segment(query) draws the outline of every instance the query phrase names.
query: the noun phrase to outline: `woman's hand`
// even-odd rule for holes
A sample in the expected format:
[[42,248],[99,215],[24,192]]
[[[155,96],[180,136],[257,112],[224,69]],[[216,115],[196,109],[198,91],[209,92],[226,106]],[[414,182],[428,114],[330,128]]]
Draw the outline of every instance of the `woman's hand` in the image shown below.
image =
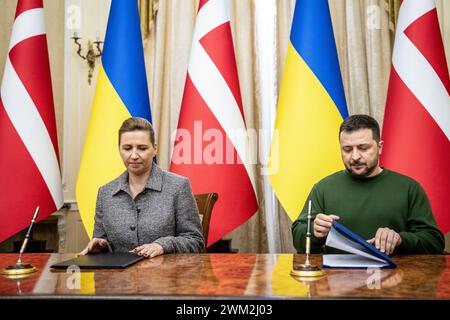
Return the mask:
[[100,238],[93,238],[88,244],[86,248],[84,250],[79,253],[79,255],[85,255],[89,253],[97,253],[103,251],[108,245],[108,241],[104,239]]
[[163,248],[160,244],[156,243],[148,243],[150,244],[145,244],[134,249],[129,252],[131,252],[135,253],[141,256],[143,255],[143,256],[151,258],[164,254],[164,250]]

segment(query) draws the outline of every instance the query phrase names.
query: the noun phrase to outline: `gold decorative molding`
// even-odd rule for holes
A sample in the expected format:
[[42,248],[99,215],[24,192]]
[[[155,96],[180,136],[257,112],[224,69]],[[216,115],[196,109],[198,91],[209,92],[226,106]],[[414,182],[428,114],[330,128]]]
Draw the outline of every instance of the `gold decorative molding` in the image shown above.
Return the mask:
[[159,7],[159,0],[139,0],[138,3],[140,18],[141,31],[142,33],[142,38],[145,39],[148,37],[153,26],[156,18]]

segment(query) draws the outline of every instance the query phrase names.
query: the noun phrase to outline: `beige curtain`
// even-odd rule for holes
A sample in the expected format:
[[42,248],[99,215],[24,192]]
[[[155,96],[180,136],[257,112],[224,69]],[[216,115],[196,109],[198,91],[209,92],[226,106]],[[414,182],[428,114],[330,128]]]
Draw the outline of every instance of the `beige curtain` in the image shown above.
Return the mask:
[[[289,39],[292,19],[295,6],[295,0],[284,0],[282,1],[277,1],[276,16],[276,49],[275,47],[277,66],[276,65],[277,91],[278,93],[280,87],[282,78]],[[273,234],[279,235],[279,239],[275,240],[276,247],[275,252],[294,253],[295,249],[292,243],[292,237],[291,228],[292,222],[284,210],[280,203],[277,200],[275,206],[272,210],[273,217],[280,222],[276,226],[277,230],[274,230]]]
[[140,17],[140,21],[142,36],[143,39],[145,39],[149,36],[150,30],[153,26],[156,15],[158,8],[159,0],[138,0],[138,6]]
[[[256,55],[256,30],[255,13],[253,1],[232,0],[231,3],[231,25],[239,75],[240,86],[245,117],[247,128],[259,130],[261,121],[260,116],[261,109],[258,97],[259,83]],[[257,181],[257,196],[259,205],[259,209],[257,213],[245,223],[229,234],[229,237],[233,239],[233,247],[238,248],[240,252],[267,252],[267,237],[265,221],[265,209],[263,195],[263,179],[261,179],[260,166],[255,166],[255,181]]]
[[373,115],[382,125],[391,61],[393,32],[390,28],[389,3],[384,0],[344,1],[329,1],[332,17],[345,91],[347,99],[349,114],[362,113]]
[[196,1],[187,1],[166,0],[158,2],[158,8],[154,22],[150,22],[149,35],[144,41],[144,50],[151,101],[152,115],[158,142],[158,163],[163,169],[168,169],[171,155],[171,133],[176,130],[186,74],[197,6]]
[[450,66],[450,1],[446,0],[437,0],[436,2],[439,21],[440,23],[440,27],[446,53],[447,65]]

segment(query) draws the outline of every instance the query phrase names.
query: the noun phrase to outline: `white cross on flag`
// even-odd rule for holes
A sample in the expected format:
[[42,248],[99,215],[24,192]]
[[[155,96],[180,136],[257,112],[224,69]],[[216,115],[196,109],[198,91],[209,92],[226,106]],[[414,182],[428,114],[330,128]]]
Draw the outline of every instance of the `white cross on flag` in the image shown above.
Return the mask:
[[38,221],[58,210],[63,205],[55,115],[44,21],[44,12],[42,0],[18,0],[13,28],[1,86],[0,105],[0,243],[29,225],[36,207],[40,207]]
[[450,179],[450,79],[434,0],[404,0],[400,8],[394,47],[391,72],[383,128],[384,151],[381,156],[382,164],[389,168],[411,177],[418,181],[424,189],[430,201],[433,212],[440,230],[445,233],[450,231],[450,213],[449,209]]
[[240,90],[230,24],[230,0],[200,0],[188,70],[178,125],[177,135],[170,170],[189,178],[194,194],[202,193],[217,192],[219,196],[212,213],[208,239],[208,246],[219,240],[225,235],[249,219],[258,209],[252,165],[249,162],[249,146]]

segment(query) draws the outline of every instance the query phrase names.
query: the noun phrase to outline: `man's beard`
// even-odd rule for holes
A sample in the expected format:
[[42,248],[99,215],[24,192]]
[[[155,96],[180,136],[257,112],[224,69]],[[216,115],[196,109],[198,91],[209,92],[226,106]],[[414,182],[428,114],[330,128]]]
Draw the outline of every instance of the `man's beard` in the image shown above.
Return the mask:
[[366,178],[372,174],[377,167],[378,165],[378,157],[376,158],[372,166],[368,166],[366,163],[366,169],[361,173],[357,173],[352,169],[352,165],[356,165],[360,163],[357,163],[359,162],[351,164],[349,167],[346,166],[347,171],[354,177],[357,178]]

